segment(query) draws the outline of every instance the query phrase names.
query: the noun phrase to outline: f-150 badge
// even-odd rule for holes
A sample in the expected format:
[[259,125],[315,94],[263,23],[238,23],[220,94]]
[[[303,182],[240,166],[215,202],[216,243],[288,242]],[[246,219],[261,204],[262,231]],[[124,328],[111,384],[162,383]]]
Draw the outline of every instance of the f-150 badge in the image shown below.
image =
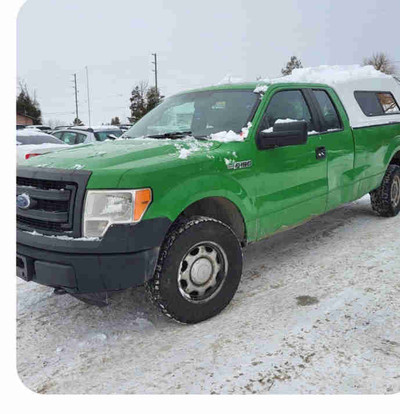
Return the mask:
[[236,161],[225,160],[228,169],[233,170],[248,168],[252,167],[252,160],[241,161],[235,162]]

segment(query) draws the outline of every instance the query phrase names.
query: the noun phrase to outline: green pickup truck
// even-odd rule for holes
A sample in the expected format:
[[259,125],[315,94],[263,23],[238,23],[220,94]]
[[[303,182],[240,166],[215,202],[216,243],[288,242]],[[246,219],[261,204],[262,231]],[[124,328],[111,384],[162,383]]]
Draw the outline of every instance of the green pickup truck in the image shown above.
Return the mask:
[[246,244],[260,240],[370,193],[373,211],[382,216],[395,217],[400,209],[400,86],[392,76],[378,76],[328,84],[279,80],[273,82],[220,85],[177,94],[165,100],[116,140],[80,146],[29,159],[17,170],[17,273],[21,278],[59,289],[82,299],[104,297],[110,292],[145,284],[152,300],[165,315],[183,323],[196,323],[216,315],[228,305],[237,290],[242,272],[242,249]]

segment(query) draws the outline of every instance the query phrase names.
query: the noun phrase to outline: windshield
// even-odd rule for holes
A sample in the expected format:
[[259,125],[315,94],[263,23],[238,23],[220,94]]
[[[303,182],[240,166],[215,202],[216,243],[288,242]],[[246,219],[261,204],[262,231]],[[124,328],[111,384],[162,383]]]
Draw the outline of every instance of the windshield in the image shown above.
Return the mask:
[[223,131],[233,131],[240,134],[242,128],[246,126],[252,115],[255,108],[259,101],[259,95],[250,90],[220,90],[216,91],[203,91],[186,93],[170,97],[147,114],[130,129],[124,133],[123,138],[136,138],[146,136],[160,136],[171,134],[190,134],[196,137],[205,137]]

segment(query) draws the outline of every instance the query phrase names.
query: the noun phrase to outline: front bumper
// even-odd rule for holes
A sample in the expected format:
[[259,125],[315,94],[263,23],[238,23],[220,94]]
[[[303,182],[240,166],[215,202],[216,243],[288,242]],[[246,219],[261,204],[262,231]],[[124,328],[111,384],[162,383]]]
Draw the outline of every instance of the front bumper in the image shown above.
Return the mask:
[[47,236],[34,234],[19,230],[17,232],[17,274],[26,280],[53,287],[61,287],[70,293],[91,293],[118,290],[140,285],[153,276],[158,257],[160,247],[171,223],[168,218],[159,218],[143,221],[133,225],[113,225],[102,239],[93,241],[89,240]]

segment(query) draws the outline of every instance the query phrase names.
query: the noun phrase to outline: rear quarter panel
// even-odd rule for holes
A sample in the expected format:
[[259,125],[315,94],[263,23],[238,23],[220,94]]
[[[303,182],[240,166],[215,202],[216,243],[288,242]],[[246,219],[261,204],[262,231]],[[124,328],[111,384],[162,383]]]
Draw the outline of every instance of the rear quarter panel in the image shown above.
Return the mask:
[[400,119],[399,122],[390,124],[369,126],[367,127],[354,128],[353,132],[355,143],[355,174],[359,182],[358,195],[360,196],[378,187],[380,184],[391,160],[400,149]]

